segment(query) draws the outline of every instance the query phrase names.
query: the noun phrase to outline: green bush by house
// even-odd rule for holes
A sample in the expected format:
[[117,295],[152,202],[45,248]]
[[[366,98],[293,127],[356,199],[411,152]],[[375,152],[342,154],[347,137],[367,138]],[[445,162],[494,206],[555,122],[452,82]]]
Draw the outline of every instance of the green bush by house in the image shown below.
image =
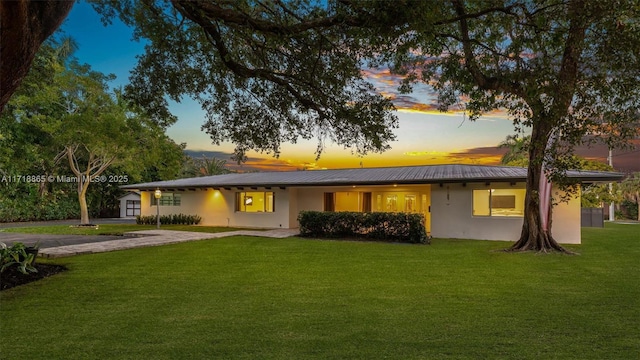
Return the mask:
[[[175,214],[170,215],[164,215],[160,216],[160,223],[166,225],[172,224],[173,225],[198,225],[201,221],[201,217],[197,215]],[[137,215],[136,218],[136,223],[140,225],[155,225],[157,222],[157,218],[155,215],[151,216],[145,216]]]
[[420,214],[376,212],[369,213],[351,212],[331,212],[301,211],[298,217],[301,236],[310,237],[339,238],[360,238],[383,241],[427,244],[430,243],[426,233],[424,216]]

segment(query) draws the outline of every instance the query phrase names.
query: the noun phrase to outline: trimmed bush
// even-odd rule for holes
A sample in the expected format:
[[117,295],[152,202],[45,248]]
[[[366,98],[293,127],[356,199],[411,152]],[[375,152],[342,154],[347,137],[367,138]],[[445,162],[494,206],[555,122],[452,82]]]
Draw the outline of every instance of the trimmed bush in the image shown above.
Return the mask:
[[375,212],[370,213],[350,212],[329,212],[303,211],[299,213],[298,220],[300,227],[300,235],[307,237],[334,238],[361,238],[382,241],[430,244],[426,233],[424,216],[420,214]]
[[[175,214],[169,215],[160,215],[160,223],[164,225],[198,225],[201,221],[201,217],[197,215]],[[145,216],[137,215],[136,218],[136,224],[143,225],[153,225],[157,224],[157,218],[155,215],[149,216]]]

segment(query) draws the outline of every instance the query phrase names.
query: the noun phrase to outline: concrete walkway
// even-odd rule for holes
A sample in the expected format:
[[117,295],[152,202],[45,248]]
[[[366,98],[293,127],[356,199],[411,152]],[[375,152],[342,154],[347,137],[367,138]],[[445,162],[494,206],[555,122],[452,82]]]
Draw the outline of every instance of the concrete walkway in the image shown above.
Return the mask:
[[98,253],[143,247],[158,246],[199,240],[220,238],[239,235],[278,238],[284,238],[296,235],[299,233],[298,229],[276,229],[264,231],[241,230],[228,232],[210,233],[166,230],[147,230],[137,231],[126,233],[134,236],[122,239],[90,243],[79,244],[41,249],[38,255],[43,257],[52,258],[63,257],[84,254]]

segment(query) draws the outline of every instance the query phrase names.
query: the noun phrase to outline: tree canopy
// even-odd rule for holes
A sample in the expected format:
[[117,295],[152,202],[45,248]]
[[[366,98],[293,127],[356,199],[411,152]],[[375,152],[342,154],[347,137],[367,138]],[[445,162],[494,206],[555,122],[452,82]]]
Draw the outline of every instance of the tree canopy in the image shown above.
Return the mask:
[[208,116],[203,127],[215,144],[227,140],[236,144],[235,158],[242,161],[249,149],[278,154],[282,143],[314,138],[318,140],[317,154],[321,153],[327,140],[351,148],[358,154],[386,150],[394,136],[391,130],[398,124],[390,101],[379,94],[362,76],[363,55],[357,30],[351,26],[355,21],[348,7],[304,1],[258,3],[246,2],[174,1],[170,3],[159,1],[116,1],[96,1],[96,8],[105,15],[107,22],[116,12],[124,23],[136,27],[135,35],[151,40],[131,77],[131,85],[127,87],[127,94],[152,115],[168,114],[166,97],[179,101],[183,95],[198,99]]
[[12,95],[18,88],[22,80],[27,74],[34,58],[41,45],[62,23],[72,8],[74,1],[59,1],[53,2],[45,1],[13,0],[0,2],[0,39],[2,39],[2,46],[0,46],[0,77],[1,81],[0,92],[0,114]]
[[[13,199],[20,209],[25,206],[18,198],[20,192],[29,193],[33,186],[38,186],[39,197],[32,199],[40,204],[50,193],[61,196],[75,186],[82,224],[89,222],[89,206],[87,200],[90,184],[112,195],[112,202],[120,191],[117,186],[127,182],[142,180],[146,172],[151,169],[161,173],[161,179],[175,178],[179,175],[184,157],[182,153],[184,146],[177,145],[165,135],[164,128],[138,112],[136,107],[123,98],[120,91],[112,92],[107,83],[114,77],[93,71],[90,66],[78,62],[72,55],[76,47],[72,39],[60,41],[53,39],[46,42],[37,54],[30,71],[0,117],[0,173],[8,178],[7,185],[0,190],[8,199],[7,208]],[[21,214],[13,215],[7,213],[7,219],[24,220]],[[115,166],[119,169],[120,173],[105,173]],[[64,212],[59,216],[64,217],[77,214]],[[4,212],[5,204],[1,202],[0,214]],[[151,181],[160,179],[156,178],[146,179]]]

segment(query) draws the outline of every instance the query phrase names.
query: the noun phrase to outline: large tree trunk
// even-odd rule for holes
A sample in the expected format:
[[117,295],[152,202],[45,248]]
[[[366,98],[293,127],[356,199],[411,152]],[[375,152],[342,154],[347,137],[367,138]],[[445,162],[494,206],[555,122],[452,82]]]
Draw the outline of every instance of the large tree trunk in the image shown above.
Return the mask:
[[[64,151],[59,154],[58,157],[66,156],[68,160],[70,168],[77,178],[77,188],[81,217],[81,225],[89,224],[89,219],[88,208],[86,200],[87,191],[91,181],[104,172],[115,160],[115,156],[108,158],[97,156],[84,146],[89,155],[89,159],[85,171],[80,171],[76,157],[76,152],[81,145],[67,145]],[[93,174],[90,172],[94,170]]]
[[86,194],[88,186],[82,186],[82,190],[79,185],[78,197],[80,208],[80,213],[81,217],[80,221],[81,225],[85,225],[89,224],[89,219],[88,208],[86,198]]
[[548,231],[543,229],[541,216],[539,207],[538,186],[541,173],[540,168],[536,169],[532,169],[532,165],[529,164],[527,184],[527,190],[525,200],[524,222],[519,240],[508,249],[510,251],[534,251],[547,252],[554,251],[567,252],[567,250],[560,246],[552,236],[551,229],[552,220],[550,215],[548,222]]
[[14,0],[6,1],[2,0],[0,6],[0,113],[28,72],[36,53],[42,44],[62,23],[72,8],[74,1],[69,0],[64,1]]
[[550,205],[548,220],[547,231],[543,227],[540,206],[539,187],[543,169],[542,161],[551,131],[550,129],[540,130],[540,126],[534,126],[531,141],[529,152],[529,157],[528,174],[526,182],[526,189],[524,215],[524,221],[521,234],[520,239],[507,250],[510,251],[531,251],[548,252],[552,251],[569,252],[558,244],[551,234],[552,222],[552,213]]

